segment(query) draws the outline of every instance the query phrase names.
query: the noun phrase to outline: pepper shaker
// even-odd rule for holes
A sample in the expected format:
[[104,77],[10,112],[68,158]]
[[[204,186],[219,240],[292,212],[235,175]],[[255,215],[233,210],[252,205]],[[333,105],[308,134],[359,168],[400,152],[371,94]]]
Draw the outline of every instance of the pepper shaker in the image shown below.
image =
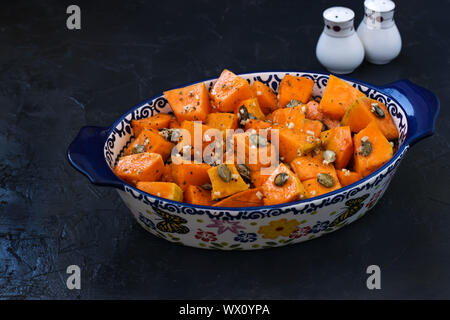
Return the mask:
[[337,74],[347,74],[353,72],[362,62],[364,58],[364,48],[354,28],[354,13],[351,9],[344,7],[333,7],[326,9],[323,13],[323,17],[325,25],[316,47],[316,55],[320,63],[331,72]]
[[357,32],[364,46],[367,60],[372,63],[380,65],[387,64],[399,55],[402,46],[402,42],[400,34],[394,20],[394,15],[395,3],[390,0],[365,0],[364,4],[365,8],[365,15],[358,28]]

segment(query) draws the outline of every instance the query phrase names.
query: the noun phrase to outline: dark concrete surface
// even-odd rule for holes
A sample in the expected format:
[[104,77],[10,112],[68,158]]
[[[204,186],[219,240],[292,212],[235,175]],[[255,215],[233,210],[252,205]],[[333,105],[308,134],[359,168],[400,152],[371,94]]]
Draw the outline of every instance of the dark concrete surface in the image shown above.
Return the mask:
[[[152,236],[138,226],[113,189],[94,186],[67,163],[65,150],[83,125],[108,126],[128,108],[165,89],[217,75],[226,67],[237,73],[272,69],[323,70],[315,58],[315,45],[322,28],[322,10],[338,2],[327,1],[74,1],[82,10],[82,30],[69,32],[66,27],[68,1],[20,1],[3,2],[0,18],[0,298],[119,299],[194,298],[355,299],[423,299],[450,298],[450,173],[449,156],[450,119],[449,40],[448,16],[450,1],[397,1],[396,20],[404,40],[401,56],[389,65],[377,66],[365,63],[350,76],[378,85],[406,78],[433,91],[442,100],[436,135],[415,145],[407,154],[383,199],[366,217],[340,231],[312,241],[290,247],[250,252],[216,252],[177,246]],[[366,287],[366,267],[372,264],[381,266],[382,290],[369,291]],[[81,290],[67,290],[65,269],[72,264],[80,265],[82,274]],[[358,24],[362,16],[362,1],[338,1],[355,10]]]

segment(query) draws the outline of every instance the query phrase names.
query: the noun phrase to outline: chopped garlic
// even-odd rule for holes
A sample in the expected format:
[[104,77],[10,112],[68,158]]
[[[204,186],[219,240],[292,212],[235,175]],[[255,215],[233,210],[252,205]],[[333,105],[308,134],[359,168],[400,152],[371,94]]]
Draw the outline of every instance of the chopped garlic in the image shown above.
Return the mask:
[[316,195],[316,191],[314,190],[312,190],[311,193],[311,195],[314,195],[312,196]]
[[261,91],[257,91],[257,94],[258,96],[263,94],[262,93]]
[[240,177],[239,174],[232,174],[232,179],[236,180]]
[[263,197],[263,195],[259,190],[256,194],[256,196],[259,198],[257,199],[262,199]]
[[315,135],[314,131],[308,130],[307,129],[306,134],[307,134],[311,136],[315,136]]
[[220,196],[221,192],[220,194],[220,191],[215,191],[214,194],[216,196]]
[[294,124],[295,125],[293,122],[289,122],[288,127],[290,129],[294,128]]
[[306,113],[306,107],[304,106],[303,105],[301,109],[303,113]]
[[368,138],[369,137],[365,136],[361,138],[361,141],[364,142],[368,140]]

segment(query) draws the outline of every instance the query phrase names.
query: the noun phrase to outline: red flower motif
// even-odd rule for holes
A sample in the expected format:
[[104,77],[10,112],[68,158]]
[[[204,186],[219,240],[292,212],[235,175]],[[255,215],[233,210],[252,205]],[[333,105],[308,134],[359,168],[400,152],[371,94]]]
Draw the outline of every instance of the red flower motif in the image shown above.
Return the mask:
[[296,239],[306,235],[309,234],[309,233],[311,229],[308,225],[307,227],[298,228],[297,226],[296,230],[289,234],[289,238],[294,238]]
[[195,236],[196,239],[199,239],[205,242],[212,242],[217,240],[216,235],[215,233],[211,232],[203,231],[202,229],[198,229],[198,230]]

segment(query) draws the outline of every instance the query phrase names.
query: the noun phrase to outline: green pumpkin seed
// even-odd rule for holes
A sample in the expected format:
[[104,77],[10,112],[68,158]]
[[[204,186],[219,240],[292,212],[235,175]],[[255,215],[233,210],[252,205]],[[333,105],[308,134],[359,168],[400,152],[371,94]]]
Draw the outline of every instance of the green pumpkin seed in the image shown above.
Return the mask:
[[303,103],[300,101],[295,99],[291,99],[293,100],[290,100],[288,104],[285,106],[288,107],[286,108],[299,106]]
[[249,137],[249,141],[251,145],[256,146],[264,147],[267,146],[268,142],[266,138],[257,134],[251,134]]
[[208,183],[205,184],[204,183],[201,187],[205,190],[209,190],[207,191],[212,190],[212,185]]
[[330,188],[334,186],[335,185],[335,181],[333,177],[330,175],[326,173],[319,173],[317,176],[317,181],[322,185],[327,188]]
[[237,164],[236,166],[237,170],[243,179],[247,181],[250,181],[250,169],[244,164]]
[[370,155],[371,154],[373,149],[372,146],[371,142],[368,140],[364,140],[366,141],[362,141],[361,146],[359,152],[359,154],[366,157]]
[[145,146],[141,144],[135,144],[133,147],[132,152],[130,153],[135,154],[137,154],[142,153],[146,151]]
[[371,111],[379,118],[385,118],[385,113],[382,109],[377,103],[373,103],[372,106]]
[[227,165],[225,164],[220,164],[218,167],[218,174],[219,176],[223,181],[227,183],[231,181],[231,175],[232,177],[231,171]]
[[283,172],[278,174],[277,175],[274,180],[274,184],[279,187],[281,187],[286,183],[289,178],[289,174]]
[[239,106],[238,118],[239,116],[240,120],[245,121],[249,119],[249,113],[247,109],[243,104],[240,108]]

